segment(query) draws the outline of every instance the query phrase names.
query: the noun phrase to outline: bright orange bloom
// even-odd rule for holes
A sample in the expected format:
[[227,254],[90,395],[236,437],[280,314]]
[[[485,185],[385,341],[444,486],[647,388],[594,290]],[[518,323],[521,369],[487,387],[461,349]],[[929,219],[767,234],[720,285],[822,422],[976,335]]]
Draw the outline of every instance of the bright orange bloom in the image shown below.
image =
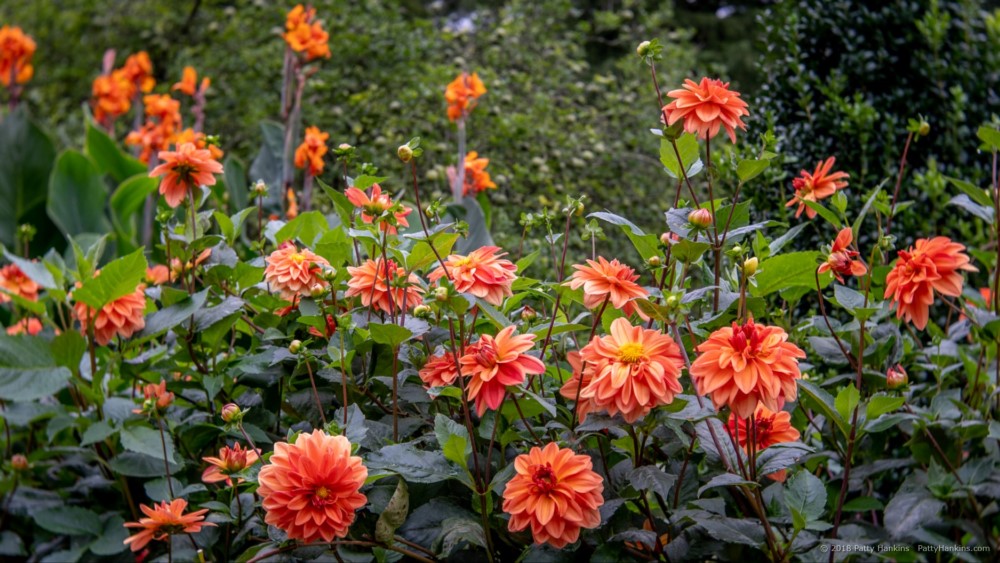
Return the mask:
[[24,272],[15,264],[9,264],[0,268],[0,304],[12,301],[6,292],[16,295],[29,301],[37,301],[40,288],[40,286],[24,274]]
[[321,131],[318,127],[312,126],[306,129],[303,142],[297,148],[294,155],[295,166],[303,169],[308,161],[308,170],[310,175],[317,176],[321,174],[324,168],[323,156],[329,151],[326,142],[329,138],[329,134]]
[[512,532],[520,531],[530,526],[535,544],[547,543],[558,549],[578,540],[581,528],[592,529],[600,525],[601,519],[599,507],[604,504],[603,492],[604,486],[601,476],[593,471],[592,459],[588,455],[577,454],[570,448],[560,449],[557,444],[551,442],[543,448],[533,447],[528,454],[519,455],[514,461],[515,475],[507,484],[503,494],[503,510],[512,516],[507,527]]
[[143,101],[147,118],[153,118],[157,119],[163,128],[168,132],[172,134],[181,122],[180,105],[180,101],[175,99],[168,95],[162,95],[153,94],[144,96]]
[[[486,170],[489,163],[489,159],[479,157],[477,152],[471,150],[466,156],[464,165],[465,167],[463,193],[465,196],[474,195],[489,189],[496,189],[497,185],[492,181],[489,174]],[[449,168],[449,175],[452,174],[453,168]]]
[[835,157],[829,157],[826,161],[818,163],[815,171],[811,174],[805,170],[800,170],[800,177],[793,179],[793,186],[795,193],[792,199],[786,203],[786,207],[791,207],[797,203],[796,217],[800,216],[804,210],[810,220],[818,214],[815,210],[806,206],[804,201],[817,202],[831,196],[838,190],[848,186],[846,179],[850,175],[841,171],[830,173],[835,163]]
[[171,88],[172,91],[178,91],[189,96],[194,96],[198,93],[204,93],[208,88],[211,82],[208,77],[204,77],[199,88],[197,81],[197,73],[194,67],[190,66],[185,66],[182,73],[182,77],[181,81],[174,84]]
[[209,150],[214,160],[221,160],[225,153],[216,144],[208,142],[207,135],[202,132],[196,132],[191,128],[187,128],[176,133],[169,139],[169,143],[178,146],[188,142],[195,144],[196,148]]
[[696,348],[700,354],[691,366],[689,372],[699,394],[710,394],[716,409],[726,405],[739,416],[745,418],[751,416],[760,402],[776,413],[782,409],[786,400],[795,400],[797,396],[797,381],[801,376],[797,360],[807,357],[805,352],[787,340],[788,334],[779,327],[772,327],[755,324],[751,319],[741,326],[734,322],[731,327],[723,327],[713,332],[707,340]]
[[170,269],[164,265],[154,265],[153,267],[147,268],[145,279],[146,283],[153,285],[160,285],[168,282],[171,278]]
[[139,414],[152,414],[146,411],[162,411],[168,407],[173,402],[175,395],[167,390],[165,380],[161,380],[158,384],[149,383],[143,387],[144,403],[143,408],[139,409],[133,409],[132,413]]
[[306,60],[310,61],[319,58],[331,58],[328,42],[328,34],[323,28],[321,22],[315,20],[315,9],[311,8],[307,10],[300,4],[296,6],[286,15],[286,32],[282,35],[290,49],[298,53],[305,53]]
[[589,309],[599,309],[607,298],[611,306],[622,311],[627,317],[638,310],[632,299],[647,297],[649,292],[634,282],[640,278],[633,269],[615,259],[609,262],[604,257],[598,257],[597,261],[587,260],[587,265],[573,265],[575,271],[570,280],[562,284],[575,289],[583,287],[584,295],[584,305]]
[[124,74],[135,86],[140,92],[148,94],[155,86],[155,80],[152,76],[153,69],[148,53],[144,51],[141,51],[128,57],[122,69]]
[[292,300],[297,296],[310,295],[315,291],[324,290],[329,284],[322,276],[324,269],[330,267],[329,261],[305,248],[299,250],[293,243],[287,242],[268,256],[266,261],[265,278],[271,289],[279,291],[282,297],[287,300]]
[[818,271],[821,274],[832,270],[838,281],[844,283],[843,276],[861,276],[867,273],[867,268],[861,260],[856,259],[859,255],[859,251],[851,249],[853,234],[851,227],[846,227],[839,232],[832,246],[826,262],[819,266]]
[[151,121],[147,121],[140,129],[132,131],[126,136],[125,144],[129,146],[137,146],[141,147],[138,159],[147,165],[152,155],[168,147],[170,135],[169,128],[165,128],[158,123]]
[[94,325],[94,334],[96,342],[101,345],[107,345],[116,335],[124,338],[128,338],[145,327],[144,313],[146,305],[145,286],[140,284],[134,292],[121,297],[105,305],[94,316],[94,310],[84,303],[78,301],[74,305],[74,316],[80,321],[82,334],[86,336],[91,321]]
[[626,318],[618,318],[611,325],[609,335],[596,337],[580,351],[580,356],[585,365],[583,378],[591,380],[580,392],[580,399],[592,401],[593,408],[607,411],[612,416],[620,412],[627,422],[632,423],[644,416],[657,406],[671,403],[675,395],[683,391],[679,379],[684,362],[679,348],[672,338],[658,331],[631,325]]
[[367,260],[360,266],[347,268],[350,275],[346,297],[360,296],[362,304],[390,314],[398,313],[403,309],[408,310],[420,304],[424,290],[420,287],[420,280],[413,272],[407,276],[405,269],[399,266],[392,260],[385,261],[380,257],[375,260]]
[[207,248],[200,253],[193,261],[189,260],[182,263],[179,258],[172,258],[170,264],[170,279],[173,280],[179,279],[182,275],[193,270],[199,266],[211,256],[212,248]]
[[153,508],[140,504],[140,508],[147,517],[136,522],[124,523],[125,528],[137,528],[142,530],[124,540],[124,544],[129,546],[132,552],[137,552],[141,550],[151,541],[170,541],[171,534],[192,534],[200,532],[203,526],[216,526],[216,524],[204,521],[205,514],[210,510],[204,509],[185,514],[188,504],[185,499],[175,499],[171,501],[154,504]]
[[286,219],[290,221],[298,216],[298,205],[296,196],[294,191],[292,188],[288,188],[286,192],[287,207],[286,212]]
[[283,442],[276,443],[274,452],[269,461],[260,471],[258,492],[262,498],[262,505],[266,513],[265,522],[286,531],[289,538],[310,542],[318,541],[331,542],[346,535],[355,518],[355,511],[367,504],[367,498],[360,490],[369,474],[360,457],[351,455],[351,444],[345,436],[330,436],[320,430],[314,430],[311,434],[303,433],[298,436],[294,444]]
[[[754,424],[750,424],[747,418],[739,417],[734,413],[730,414],[726,430],[735,438],[738,434],[738,440],[741,447],[747,452],[750,434],[755,430],[753,443],[756,451],[761,451],[775,444],[799,441],[800,432],[791,425],[791,415],[784,411],[773,412],[762,404],[759,404],[753,413]],[[784,469],[767,475],[773,480],[780,482],[785,482],[786,473]]]
[[911,323],[918,329],[925,329],[929,318],[929,308],[933,304],[935,291],[947,296],[956,297],[961,296],[964,280],[959,271],[978,271],[970,262],[970,258],[965,252],[965,245],[951,241],[948,237],[939,236],[931,239],[918,239],[912,247],[905,251],[899,251],[899,258],[894,267],[887,276],[885,295],[890,296],[891,302],[897,308],[897,317]]
[[434,355],[428,358],[423,367],[419,371],[419,377],[423,381],[425,388],[444,387],[450,385],[455,381],[459,374],[456,360],[454,354],[450,351],[444,351],[443,353]]
[[[351,203],[362,210],[361,215],[364,222],[371,225],[377,218],[380,222],[379,229],[392,235],[397,233],[397,226],[409,227],[407,217],[413,210],[400,204],[396,207],[388,193],[383,193],[378,184],[373,184],[371,188],[372,192],[370,198],[364,191],[354,187],[350,187],[345,191],[345,195]],[[396,225],[392,224],[383,217],[384,212],[395,208],[393,215]]]
[[242,471],[255,463],[259,458],[258,452],[250,449],[245,449],[238,443],[232,447],[226,446],[220,449],[218,457],[203,457],[202,460],[211,464],[203,471],[202,480],[206,483],[225,482],[228,487],[233,485],[231,475]]
[[[462,293],[467,293],[484,300],[492,305],[499,306],[505,297],[512,296],[512,284],[517,278],[516,274],[517,266],[508,260],[502,258],[507,253],[497,253],[502,249],[494,246],[486,246],[478,249],[465,256],[455,254],[449,255],[445,261],[447,271],[456,290]],[[445,269],[440,266],[428,275],[431,281],[436,281],[446,275]]]
[[720,128],[724,128],[732,142],[736,142],[735,128],[746,130],[746,126],[740,117],[749,115],[746,102],[740,99],[740,93],[729,89],[729,83],[724,83],[720,80],[703,77],[699,84],[687,78],[682,89],[672,90],[666,94],[674,99],[661,110],[666,117],[668,127],[679,120],[683,120],[685,131],[695,134],[702,139],[709,139],[717,135]]
[[0,28],[0,84],[6,87],[10,87],[12,83],[23,84],[27,82],[32,78],[34,69],[32,65],[31,60],[36,49],[36,42],[20,28],[6,25]]
[[452,121],[467,117],[475,107],[478,99],[488,91],[476,73],[469,74],[464,71],[447,86],[445,96],[448,105],[447,116]]
[[161,151],[158,156],[162,163],[149,173],[150,177],[163,176],[158,190],[165,198],[168,205],[175,209],[193,189],[199,186],[210,186],[216,183],[215,175],[223,172],[223,165],[213,159],[210,151],[205,149],[197,149],[193,143],[184,143],[174,151]]
[[582,398],[582,388],[586,388],[592,382],[594,369],[584,369],[580,351],[569,351],[567,355],[567,360],[572,369],[572,375],[564,383],[559,392],[566,399],[577,402],[576,410],[580,422],[584,421],[589,413],[600,410],[593,398]]
[[32,317],[24,318],[12,325],[6,328],[6,333],[9,335],[17,335],[26,333],[32,336],[36,336],[43,330],[43,326],[39,319]]
[[469,398],[475,401],[477,413],[481,417],[488,408],[494,410],[500,408],[507,386],[520,385],[528,374],[539,374],[545,372],[545,365],[541,360],[525,353],[534,346],[535,334],[514,335],[515,326],[511,325],[501,330],[496,336],[482,335],[479,341],[465,348],[465,355],[460,358],[461,374],[470,379],[467,386]]
[[100,123],[106,125],[119,116],[123,115],[129,111],[136,87],[124,70],[118,69],[107,74],[96,77],[92,84],[92,105],[95,119]]

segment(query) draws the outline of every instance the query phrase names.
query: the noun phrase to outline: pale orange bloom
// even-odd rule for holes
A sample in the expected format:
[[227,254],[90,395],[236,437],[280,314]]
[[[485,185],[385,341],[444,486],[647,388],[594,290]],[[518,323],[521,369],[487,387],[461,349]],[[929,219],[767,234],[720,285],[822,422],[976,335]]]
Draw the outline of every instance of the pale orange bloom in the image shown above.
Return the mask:
[[366,223],[371,224],[378,218],[380,230],[393,234],[397,234],[397,226],[409,227],[407,217],[413,210],[400,204],[393,213],[396,225],[392,224],[383,217],[384,213],[396,206],[388,193],[383,193],[379,184],[373,184],[371,188],[372,192],[370,198],[364,191],[354,187],[350,187],[345,191],[345,195],[352,204],[361,209],[362,220]]
[[218,161],[222,159],[225,153],[216,144],[208,142],[207,135],[202,132],[197,132],[190,128],[186,128],[176,133],[169,139],[169,143],[178,146],[185,143],[194,143],[197,149],[206,149],[210,151],[212,158]]
[[212,248],[207,248],[200,253],[193,261],[189,260],[182,263],[179,258],[172,258],[170,264],[170,276],[171,281],[178,279],[184,274],[193,270],[199,266],[211,256]]
[[578,403],[576,407],[577,415],[580,421],[584,421],[589,413],[600,410],[593,398],[583,398],[581,391],[592,382],[594,369],[585,369],[579,351],[569,351],[567,355],[567,360],[572,369],[572,375],[564,383],[559,392],[565,398]]
[[707,340],[696,348],[700,354],[690,367],[689,372],[699,394],[710,395],[716,408],[727,406],[738,416],[745,418],[752,415],[758,404],[762,403],[773,411],[781,411],[786,400],[793,401],[797,396],[797,381],[801,376],[798,360],[806,357],[806,353],[792,343],[787,342],[788,334],[781,328],[755,324],[752,319],[741,326],[734,322],[731,327],[723,327],[713,332]]
[[605,300],[616,309],[621,310],[627,317],[638,310],[632,299],[647,297],[649,292],[634,282],[640,278],[632,268],[622,264],[616,258],[609,262],[604,258],[599,256],[597,261],[587,260],[585,265],[576,264],[572,267],[576,270],[572,275],[571,279],[563,284],[573,289],[584,288],[584,305],[589,309],[596,309],[601,307]]
[[840,231],[832,245],[831,250],[825,262],[819,266],[818,271],[821,274],[831,270],[839,282],[844,283],[843,276],[861,276],[867,273],[867,268],[862,260],[856,260],[860,252],[851,248],[853,233],[851,228],[847,227]]
[[[489,159],[479,157],[478,153],[474,151],[470,151],[466,156],[464,164],[465,169],[464,178],[463,195],[470,196],[475,195],[488,189],[496,189],[497,185],[492,181],[489,172],[485,171],[489,163]],[[449,167],[448,173],[452,180],[456,174],[453,167]]]
[[358,267],[349,266],[347,269],[350,275],[346,297],[359,296],[363,305],[372,307],[389,314],[399,313],[403,309],[409,310],[421,303],[421,296],[424,291],[420,286],[420,280],[413,272],[407,276],[406,270],[398,265],[392,260],[385,261],[380,257],[374,261],[370,259]]
[[288,188],[286,192],[287,207],[286,212],[286,219],[290,221],[298,216],[298,205],[296,196],[294,191],[292,188]]
[[611,416],[620,413],[629,424],[648,414],[655,407],[671,403],[675,395],[683,391],[679,379],[684,362],[679,348],[672,338],[658,331],[631,325],[625,317],[613,320],[608,336],[596,337],[579,352],[584,363],[584,379],[591,380],[580,392],[581,400],[590,400],[594,409],[604,410]]
[[320,130],[318,127],[312,126],[306,129],[303,142],[297,148],[294,155],[295,166],[299,168],[304,168],[308,162],[308,170],[310,175],[317,176],[321,174],[324,168],[323,156],[329,151],[326,142],[329,138],[329,134]]
[[[739,417],[734,413],[730,414],[727,426],[727,430],[735,439],[738,434],[738,441],[743,450],[747,452],[751,432],[755,431],[753,443],[755,450],[759,452],[775,444],[799,441],[800,432],[791,425],[791,415],[784,411],[773,412],[762,404],[759,404],[753,413],[754,423],[750,424],[747,418]],[[786,477],[786,470],[781,470],[767,475],[770,479],[780,482],[784,482]]]
[[136,146],[140,147],[139,160],[148,165],[150,159],[153,154],[167,148],[169,144],[170,133],[171,127],[163,127],[160,123],[152,121],[146,121],[140,129],[132,131],[126,136],[125,144],[129,146]]
[[169,268],[164,265],[154,265],[153,267],[147,268],[145,279],[146,283],[153,285],[160,285],[166,283],[171,280],[171,273]]
[[166,387],[166,380],[161,380],[158,384],[148,383],[143,388],[143,393],[145,401],[142,409],[133,409],[132,413],[139,414],[145,414],[147,408],[152,410],[161,411],[165,410],[173,401],[175,397],[174,393],[168,391]]
[[198,93],[204,93],[210,85],[211,81],[208,77],[204,77],[199,88],[197,80],[197,73],[194,67],[190,66],[185,66],[182,73],[182,79],[171,87],[171,91],[178,91],[189,96],[194,96]]
[[961,296],[964,280],[959,271],[978,271],[970,262],[970,258],[965,252],[965,246],[940,235],[931,239],[918,239],[912,247],[905,251],[898,251],[899,259],[887,276],[885,294],[896,308],[897,318],[910,322],[918,329],[924,329],[929,319],[929,308],[933,304],[935,291],[947,296],[956,297]]
[[740,99],[740,93],[729,89],[729,84],[716,79],[703,77],[699,84],[687,78],[682,89],[671,90],[667,95],[675,99],[663,107],[662,113],[666,116],[668,127],[679,120],[683,120],[685,132],[695,134],[702,139],[709,139],[717,135],[720,129],[724,129],[732,142],[736,142],[735,128],[746,130],[746,126],[740,117],[749,115],[746,102]]
[[330,436],[319,429],[310,433],[299,434],[294,444],[283,442],[276,443],[273,455],[260,471],[258,492],[262,498],[262,505],[266,513],[265,522],[285,531],[290,539],[308,542],[320,541],[329,542],[345,537],[355,518],[355,511],[367,504],[367,498],[360,490],[369,474],[360,457],[351,455],[351,444],[345,436]]
[[128,57],[122,69],[125,75],[135,86],[140,92],[148,94],[155,86],[156,82],[152,75],[153,70],[151,61],[147,52],[141,51]]
[[0,268],[0,300],[0,304],[6,303],[12,300],[6,292],[16,295],[29,301],[37,301],[40,289],[40,286],[28,277],[24,273],[16,264],[9,264]]
[[515,326],[511,325],[500,331],[496,336],[482,335],[479,341],[465,348],[465,354],[459,360],[462,375],[469,378],[467,386],[469,398],[474,400],[477,412],[480,417],[489,409],[495,410],[499,408],[503,400],[507,387],[523,383],[526,375],[544,373],[545,365],[541,360],[526,353],[534,346],[535,334],[514,335]]
[[124,523],[125,528],[136,528],[141,530],[124,540],[124,544],[129,546],[132,552],[137,552],[143,549],[151,541],[170,541],[171,534],[192,534],[200,532],[203,526],[216,526],[216,524],[204,521],[205,516],[210,510],[202,509],[184,515],[188,505],[185,499],[176,499],[156,504],[151,508],[146,505],[140,505],[140,509],[147,517],[136,522]]
[[323,277],[324,269],[329,268],[330,264],[326,259],[305,248],[300,250],[293,243],[287,242],[267,257],[267,265],[265,269],[265,279],[272,290],[277,290],[285,300],[292,300],[298,296],[309,295],[316,291],[322,290],[328,287],[328,283]]
[[424,384],[425,388],[444,387],[452,384],[457,378],[459,374],[456,360],[454,354],[450,351],[444,351],[443,353],[434,355],[428,358],[423,367],[419,371],[419,376]]
[[164,95],[151,94],[143,97],[145,113],[148,118],[153,118],[158,119],[162,127],[171,134],[181,124],[180,101],[175,99],[168,95]]
[[0,84],[6,87],[10,87],[12,83],[23,84],[29,81],[33,76],[34,69],[31,62],[36,46],[36,42],[19,27],[6,26],[0,27]]
[[456,121],[461,118],[467,117],[475,107],[478,99],[488,91],[476,73],[470,74],[463,72],[446,87],[445,97],[448,104],[447,115],[451,121]]
[[168,205],[175,209],[191,191],[199,186],[213,186],[216,182],[215,174],[221,174],[223,170],[223,165],[213,159],[210,151],[205,149],[197,149],[193,143],[184,143],[178,147],[176,151],[161,151],[158,156],[162,163],[149,173],[150,178],[162,176],[158,192],[164,196]]
[[[505,297],[513,296],[512,285],[516,278],[517,265],[503,258],[507,253],[500,253],[500,247],[486,246],[478,249],[465,256],[455,254],[449,255],[445,261],[447,271],[456,290],[462,293],[467,293],[484,300],[492,305],[499,306]],[[445,269],[440,266],[428,275],[431,281],[436,281],[446,275]]]
[[92,105],[95,119],[100,123],[106,125],[116,118],[126,113],[130,110],[136,87],[124,70],[118,69],[107,74],[96,77],[92,84]]
[[39,319],[32,317],[24,318],[12,325],[6,328],[6,333],[9,335],[17,335],[26,333],[31,336],[36,336],[43,330],[43,326]]
[[290,49],[298,53],[305,53],[306,60],[310,61],[319,58],[331,58],[328,42],[328,34],[323,28],[321,22],[315,20],[315,9],[311,8],[307,10],[301,4],[296,6],[286,15],[286,32],[282,35]]
[[226,446],[220,449],[218,457],[203,457],[202,460],[210,464],[204,471],[202,475],[202,481],[208,483],[225,482],[228,487],[233,485],[231,475],[240,472],[256,463],[259,458],[258,452],[249,448],[245,449],[238,443],[232,447]]
[[87,335],[89,326],[93,321],[94,327],[94,336],[97,343],[101,345],[107,345],[116,335],[124,338],[128,338],[145,327],[144,313],[146,305],[145,286],[140,284],[133,293],[127,294],[105,305],[95,315],[94,310],[84,303],[76,302],[73,307],[74,315],[80,322],[82,335]]
[[793,186],[795,193],[792,199],[786,203],[786,208],[798,204],[795,216],[798,217],[805,211],[810,220],[818,214],[815,210],[806,206],[804,201],[817,202],[831,196],[838,190],[848,186],[846,179],[850,175],[841,171],[830,173],[835,163],[835,157],[830,156],[826,161],[818,163],[815,171],[811,174],[805,170],[800,170],[800,177],[793,179]]
[[519,455],[514,461],[515,475],[506,485],[503,495],[503,511],[512,515],[507,528],[512,532],[518,532],[530,526],[533,539],[536,544],[547,543],[558,549],[578,540],[581,529],[594,529],[602,523],[599,509],[604,503],[603,493],[604,485],[601,476],[594,471],[591,459],[588,455],[577,454],[570,448],[560,449],[557,444],[551,442],[543,448],[533,447],[528,454]]

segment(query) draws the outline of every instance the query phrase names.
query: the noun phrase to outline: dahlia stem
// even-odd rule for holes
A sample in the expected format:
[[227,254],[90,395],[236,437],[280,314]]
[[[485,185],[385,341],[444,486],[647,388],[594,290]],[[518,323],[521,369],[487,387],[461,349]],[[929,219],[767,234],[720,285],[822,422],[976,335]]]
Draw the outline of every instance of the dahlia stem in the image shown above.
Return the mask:
[[308,212],[311,208],[313,185],[313,176],[307,167],[304,174],[303,187],[302,200],[301,204],[303,212]]
[[[322,404],[311,367],[308,355],[304,361],[309,377],[313,394],[320,417],[320,418],[325,428],[327,422]],[[346,404],[345,406],[345,413],[346,411]]]
[[899,164],[895,187],[889,215],[887,216],[885,234],[888,235],[891,233],[891,226],[900,190],[902,178],[905,170],[908,152],[915,133],[911,131],[908,135],[905,143],[904,148]]
[[156,417],[160,434],[162,451],[163,451],[164,465],[168,490],[172,500],[175,496],[172,485],[172,478],[170,473],[165,436],[165,432],[162,419],[157,411]]
[[842,353],[847,359],[849,364],[853,368],[855,364],[854,358],[847,349],[833,328],[825,309],[825,301],[823,297],[819,277],[818,269],[815,273],[816,286],[820,312],[830,333],[834,339]]
[[453,280],[446,264],[440,255],[438,251],[434,246],[430,236],[420,199],[420,193],[417,174],[416,159],[411,159],[411,171],[416,205],[422,229],[425,236],[426,242],[430,247],[433,253],[437,259],[449,281]]
[[524,414],[519,404],[516,394],[509,394],[512,399],[519,416],[530,434],[538,446],[542,447],[542,442],[532,428],[530,423]]
[[397,443],[399,438],[398,423],[398,416],[399,412],[398,403],[398,359],[399,347],[394,345],[393,350],[392,379],[392,399],[393,421],[393,441]]
[[463,116],[457,120],[458,146],[458,160],[456,166],[456,176],[454,185],[452,186],[453,196],[456,203],[461,204],[463,200],[465,179],[466,138],[465,117]]

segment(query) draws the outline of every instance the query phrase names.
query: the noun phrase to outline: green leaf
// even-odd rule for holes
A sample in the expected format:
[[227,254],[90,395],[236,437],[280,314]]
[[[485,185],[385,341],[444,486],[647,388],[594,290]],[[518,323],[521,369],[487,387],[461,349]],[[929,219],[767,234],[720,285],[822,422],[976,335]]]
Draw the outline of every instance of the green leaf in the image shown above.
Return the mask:
[[207,289],[189,296],[174,304],[149,315],[146,320],[146,325],[141,334],[144,337],[154,335],[177,326],[188,319],[201,310],[207,298],[209,289]]
[[[697,497],[701,497],[704,492],[713,488],[733,486],[759,486],[755,482],[746,480],[737,475],[729,473],[722,473],[714,477],[706,484],[699,488]],[[726,439],[722,438],[723,442]]]
[[737,174],[741,182],[746,182],[761,174],[769,165],[769,160],[763,160],[747,159],[740,161],[737,167]]
[[131,177],[147,173],[147,166],[137,159],[121,150],[114,141],[103,131],[88,120],[86,128],[85,151],[97,166],[101,173],[109,174],[116,182],[121,183]]
[[986,126],[981,126],[977,131],[977,137],[987,145],[994,151],[1000,150],[1000,131],[994,128]]
[[68,368],[58,366],[49,349],[49,343],[43,339],[24,335],[12,336],[0,333],[0,399],[11,401],[28,401],[50,396],[65,388],[72,374]]
[[412,332],[407,328],[394,324],[373,324],[368,325],[371,336],[374,341],[394,348],[406,341],[412,336]]
[[[756,275],[756,287],[750,286],[752,296],[763,296],[795,286],[816,288],[816,273],[818,266],[817,261],[821,256],[819,252],[812,251],[787,253],[775,256],[761,262]],[[832,279],[832,275],[826,273],[820,276],[820,286],[824,287],[829,284]]]
[[629,475],[628,481],[631,486],[638,491],[650,491],[660,495],[662,498],[668,498],[673,487],[677,479],[675,475],[668,474],[654,465],[645,465],[637,468],[633,469]]
[[104,234],[112,229],[105,215],[108,195],[102,176],[90,160],[78,151],[66,150],[58,158],[49,181],[47,209],[48,215],[66,237],[87,233]]
[[679,241],[671,247],[671,254],[684,263],[691,263],[696,261],[704,255],[712,246],[706,242],[697,242],[684,239]]
[[765,532],[758,521],[750,519],[742,519],[722,517],[700,518],[696,523],[704,528],[709,535],[717,541],[729,544],[740,544],[754,546],[759,546],[764,543]]
[[11,247],[15,244],[18,225],[35,215],[35,211],[43,208],[46,198],[46,190],[56,153],[53,143],[45,133],[30,120],[22,107],[7,115],[0,122],[0,203],[0,243]]
[[881,190],[881,185],[874,190],[873,190],[854,222],[852,226],[853,235],[856,241],[859,236],[861,226],[865,217],[871,208]]
[[90,425],[83,434],[80,444],[81,446],[85,446],[102,441],[115,434],[117,430],[106,422],[102,421],[98,421]]
[[316,243],[314,249],[316,253],[329,261],[332,267],[338,268],[351,259],[353,251],[351,242],[344,229],[332,229],[323,234]]
[[804,529],[808,524],[820,520],[825,510],[827,498],[827,491],[822,481],[807,471],[801,470],[794,474],[786,483],[784,496],[786,505],[791,513],[794,525],[797,531]]
[[142,248],[130,254],[109,263],[102,268],[99,275],[84,282],[82,287],[76,289],[73,293],[74,300],[84,303],[96,310],[117,299],[134,292],[145,276],[147,262]]
[[402,479],[398,479],[396,488],[386,507],[380,515],[376,523],[375,530],[375,537],[376,541],[388,544],[394,543],[394,533],[406,520],[409,510],[409,496],[406,482]]
[[223,179],[230,196],[228,209],[242,209],[247,208],[250,203],[249,198],[250,197],[245,165],[241,160],[229,153],[224,160],[224,166]]
[[[407,270],[412,271],[417,271],[437,263],[437,258],[427,240],[419,240],[414,245],[406,261]],[[432,235],[433,249],[437,250],[437,254],[443,258],[447,257],[458,238],[458,233],[440,233]]]
[[327,232],[330,228],[328,221],[319,211],[309,211],[298,215],[297,217],[286,224],[276,233],[275,238],[278,245],[284,242],[296,238],[307,246],[312,247],[320,236]]
[[4,248],[4,255],[6,259],[18,266],[21,271],[30,279],[39,285],[46,289],[52,289],[59,288],[51,272],[47,269],[43,263],[22,258]]
[[123,542],[129,535],[129,530],[124,527],[125,520],[120,516],[116,515],[111,515],[103,525],[103,530],[100,537],[89,546],[90,551],[97,555],[102,556],[115,555],[128,548]]
[[894,411],[902,406],[905,401],[904,397],[894,397],[882,394],[878,394],[871,397],[868,401],[866,408],[866,416],[867,420],[872,420],[884,414]]
[[857,512],[880,511],[884,509],[883,503],[877,499],[870,497],[858,497],[845,503],[842,510],[846,512]]
[[80,535],[100,535],[102,530],[101,520],[98,514],[85,508],[73,506],[59,506],[43,509],[32,513],[36,523],[42,528],[52,533],[75,536]]
[[361,175],[354,179],[351,187],[355,187],[361,190],[366,190],[375,184],[383,182],[389,178],[387,177],[380,177],[365,175]]
[[[661,162],[670,172],[674,178],[682,177],[681,163],[683,163],[683,169],[689,177],[696,173],[696,164],[700,162],[699,155],[699,148],[696,136],[690,133],[686,133],[676,140],[676,152],[671,141],[666,139],[661,140],[660,155]],[[681,158],[679,163],[677,156],[678,152]]]
[[967,195],[976,203],[982,206],[992,209],[993,203],[988,191],[980,188],[969,182],[955,178],[946,176],[948,181]]
[[798,380],[798,386],[823,415],[834,422],[845,436],[849,433],[849,428],[844,418],[840,415],[836,406],[834,398],[826,391],[810,381],[802,380]]
[[854,315],[857,309],[865,307],[865,296],[857,291],[842,285],[834,284],[834,295],[836,300],[839,305]]
[[385,446],[380,450],[369,454],[367,465],[370,471],[387,471],[399,474],[409,483],[434,483],[451,479],[457,476],[449,462],[440,452],[418,450],[410,443]]
[[[161,434],[159,430],[142,425],[121,428],[120,435],[122,445],[126,450],[142,454],[163,461],[164,457],[163,444],[161,440]],[[172,436],[165,432],[162,436],[165,442],[166,452],[166,460],[174,461],[174,446]]]
[[860,400],[860,395],[857,389],[852,385],[847,385],[840,390],[835,400],[835,406],[839,414],[845,421],[853,418],[853,413]]
[[132,240],[136,233],[136,218],[142,208],[147,197],[158,189],[158,180],[143,173],[124,180],[112,194],[110,203],[114,222],[123,235]]
[[435,418],[435,434],[439,444],[442,448],[445,458],[459,465],[468,471],[467,457],[472,454],[472,450],[467,429],[461,424],[438,412]]
[[809,208],[817,212],[820,216],[839,230],[842,228],[842,223],[835,213],[828,209],[820,203],[806,200],[801,201]]

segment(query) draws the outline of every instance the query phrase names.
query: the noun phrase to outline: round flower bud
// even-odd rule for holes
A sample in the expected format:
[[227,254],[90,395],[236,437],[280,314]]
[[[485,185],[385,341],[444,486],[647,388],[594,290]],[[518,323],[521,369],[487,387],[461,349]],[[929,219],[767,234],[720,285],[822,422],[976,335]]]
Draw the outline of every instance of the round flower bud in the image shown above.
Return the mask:
[[353,146],[347,143],[341,143],[338,147],[339,150],[344,151],[349,150],[353,148]]
[[653,255],[647,261],[648,266],[655,268],[662,266],[662,259],[658,256]]
[[650,41],[646,40],[648,41],[643,41],[637,46],[636,51],[637,54],[640,58],[648,56],[650,45]]
[[252,194],[256,196],[263,196],[267,194],[267,187],[263,180],[259,180],[251,187]]
[[288,351],[292,354],[297,354],[301,351],[302,347],[302,342],[296,339],[291,342],[288,347]]
[[670,244],[676,240],[676,235],[670,232],[663,232],[660,237],[660,242],[666,246]]
[[759,262],[757,257],[751,257],[744,261],[743,266],[743,272],[746,277],[751,277],[756,274],[758,268]]
[[11,464],[12,468],[16,471],[23,471],[29,469],[29,464],[28,460],[25,455],[20,454],[16,454],[11,457]]
[[413,157],[413,150],[407,145],[400,145],[397,150],[397,154],[402,162],[407,163],[411,161]]
[[414,316],[421,319],[428,318],[431,313],[431,307],[422,304],[415,307],[413,311]]
[[712,217],[711,212],[707,209],[696,209],[689,213],[688,218],[689,223],[695,227],[703,229],[712,225]]
[[522,321],[526,322],[530,322],[534,321],[537,317],[537,313],[532,307],[525,306],[521,312],[521,317]]
[[449,297],[449,293],[447,287],[439,287],[435,290],[434,295],[435,299],[440,302],[446,302]]
[[886,384],[889,389],[898,389],[907,385],[908,381],[908,376],[906,370],[899,364],[896,365],[888,369],[886,375]]
[[243,414],[239,406],[234,403],[227,403],[222,409],[220,414],[223,421],[227,423],[235,422],[241,418]]
[[920,137],[927,136],[930,132],[930,124],[925,121],[921,121],[919,125],[918,133]]

